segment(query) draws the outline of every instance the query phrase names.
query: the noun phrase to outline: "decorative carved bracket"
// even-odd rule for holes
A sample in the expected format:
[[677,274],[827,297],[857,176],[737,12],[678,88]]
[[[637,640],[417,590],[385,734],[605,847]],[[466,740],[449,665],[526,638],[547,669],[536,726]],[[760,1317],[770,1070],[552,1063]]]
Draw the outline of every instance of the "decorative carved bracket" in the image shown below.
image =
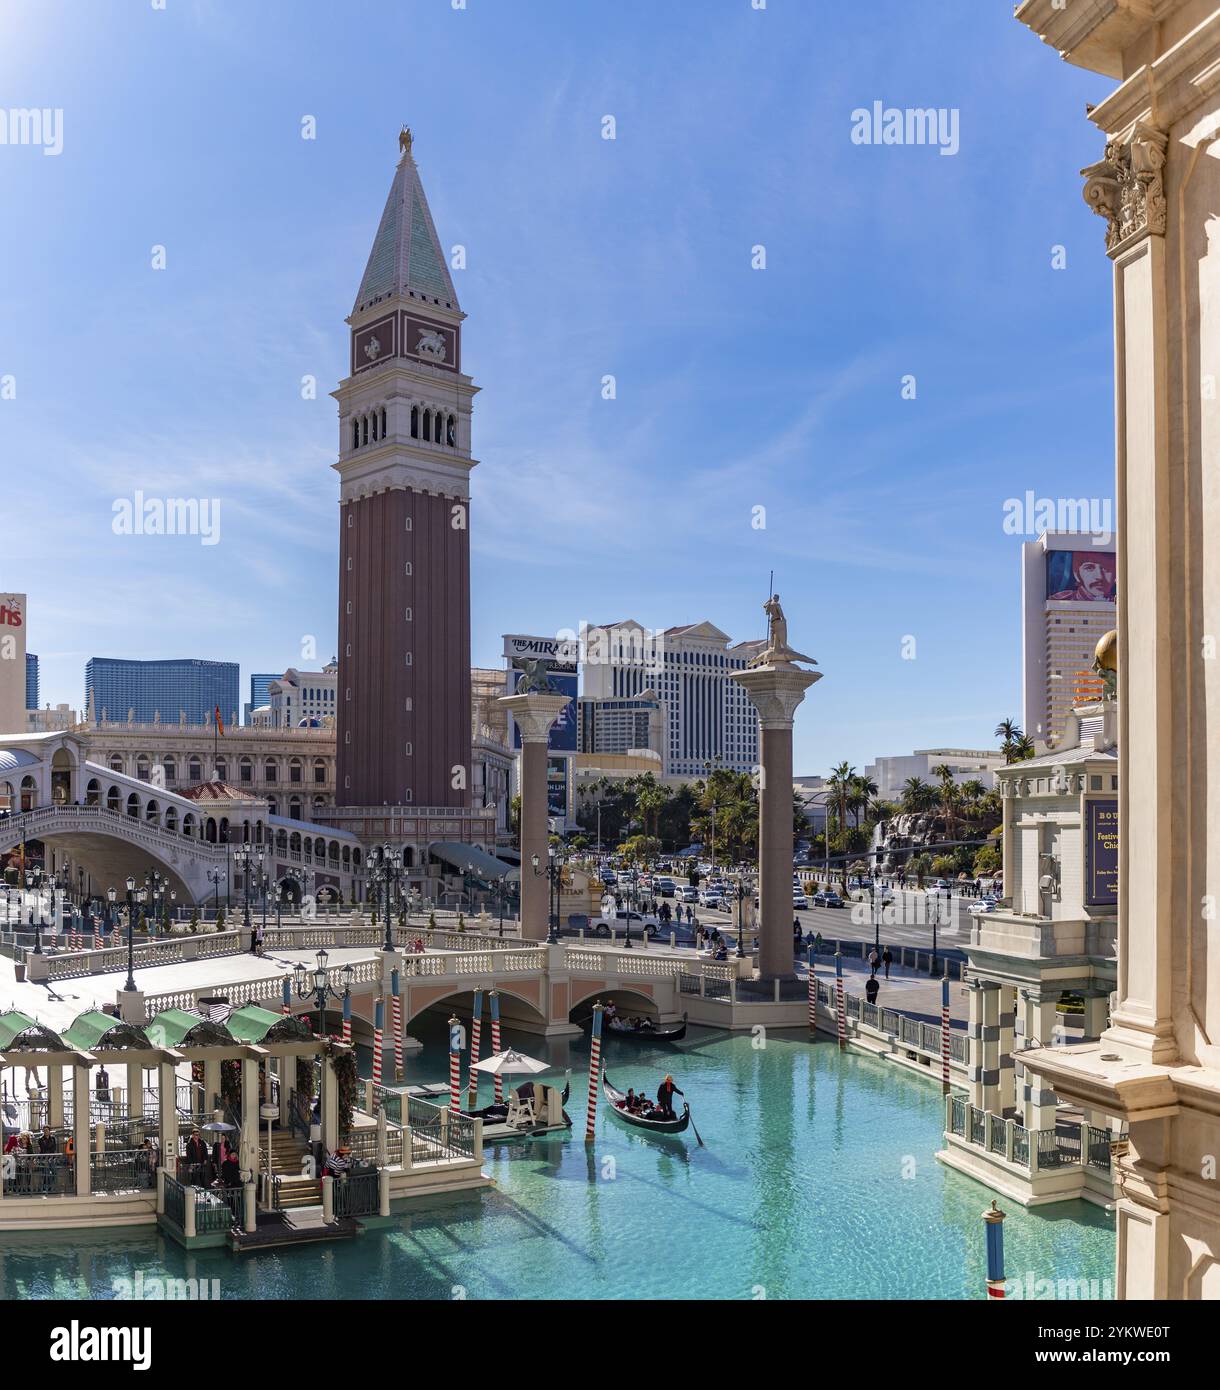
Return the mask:
[[1167,146],[1167,134],[1142,122],[1137,121],[1127,141],[1111,141],[1106,144],[1103,160],[1080,171],[1085,180],[1083,197],[1093,211],[1107,219],[1106,247],[1111,256],[1145,234],[1165,235],[1166,207],[1162,176]]

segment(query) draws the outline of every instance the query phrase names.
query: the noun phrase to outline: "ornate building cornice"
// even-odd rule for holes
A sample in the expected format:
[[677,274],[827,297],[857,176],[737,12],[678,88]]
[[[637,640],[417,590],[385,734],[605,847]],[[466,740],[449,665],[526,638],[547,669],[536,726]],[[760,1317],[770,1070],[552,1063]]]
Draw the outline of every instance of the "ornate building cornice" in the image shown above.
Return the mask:
[[1107,142],[1103,159],[1081,171],[1085,181],[1083,196],[1087,204],[1099,215],[1107,218],[1106,245],[1108,254],[1113,257],[1146,234],[1164,236],[1166,227],[1166,205],[1162,176],[1166,157],[1167,137],[1165,133],[1139,120],[1127,138]]

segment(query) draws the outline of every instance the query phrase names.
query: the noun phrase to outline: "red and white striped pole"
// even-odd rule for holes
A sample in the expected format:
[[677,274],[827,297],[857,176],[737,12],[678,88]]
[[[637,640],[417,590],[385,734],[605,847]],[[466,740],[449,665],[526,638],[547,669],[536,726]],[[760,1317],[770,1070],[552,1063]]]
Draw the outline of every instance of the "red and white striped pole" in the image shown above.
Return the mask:
[[403,1074],[403,1046],[402,1009],[399,971],[395,968],[391,973],[392,1026],[394,1045],[394,1080],[401,1081]]
[[342,1040],[345,1045],[351,1046],[352,1040],[352,1006],[350,990],[346,988],[343,996],[342,1019]]
[[382,1050],[384,1015],[384,1000],[379,995],[375,1004],[374,1027],[374,1040],[372,1064],[372,1079],[375,1086],[380,1086],[382,1079]]
[[946,974],[942,977],[941,1026],[942,1093],[947,1094],[950,1089],[950,1038],[949,981],[946,966]]
[[836,943],[835,963],[836,969],[836,999],[837,1033],[838,1044],[841,1049],[846,1047],[847,1037],[845,1001],[842,968],[842,956],[840,944]]
[[601,1064],[600,1059],[602,1020],[604,1007],[599,1001],[593,1006],[586,1129],[585,1142],[591,1142],[595,1136],[595,1128],[600,1081]]
[[460,1082],[462,1031],[460,1021],[455,1015],[449,1019],[450,1040],[449,1044],[450,1062],[450,1112],[461,1113],[461,1087]]
[[102,948],[102,942],[100,930],[100,920],[95,914],[91,918],[93,930],[93,949],[98,950]]
[[470,1055],[468,1083],[468,1109],[473,1110],[477,1108],[479,1074],[475,1068],[479,1061],[482,1005],[482,991],[477,989],[474,993],[470,1044]]
[[816,1031],[816,1014],[817,988],[815,968],[815,948],[811,945],[807,951],[808,981],[808,1024],[811,1038]]
[[[493,1055],[498,1055],[501,1050],[499,1003],[498,991],[492,989],[489,994],[489,998],[491,1022],[491,1050]],[[503,1078],[497,1074],[494,1080],[494,1097],[496,1105],[503,1104]]]

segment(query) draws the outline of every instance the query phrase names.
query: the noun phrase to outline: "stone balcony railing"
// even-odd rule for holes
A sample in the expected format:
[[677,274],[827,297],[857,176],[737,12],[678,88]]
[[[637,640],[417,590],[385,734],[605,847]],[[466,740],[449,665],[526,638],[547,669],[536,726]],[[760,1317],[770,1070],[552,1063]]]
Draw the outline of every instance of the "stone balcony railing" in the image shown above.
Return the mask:
[[1113,917],[1066,919],[1059,920],[1038,916],[1027,916],[1007,910],[997,910],[986,914],[976,914],[971,924],[970,941],[972,950],[1030,960],[1087,956],[1105,960],[1115,958],[1117,941],[1117,920]]

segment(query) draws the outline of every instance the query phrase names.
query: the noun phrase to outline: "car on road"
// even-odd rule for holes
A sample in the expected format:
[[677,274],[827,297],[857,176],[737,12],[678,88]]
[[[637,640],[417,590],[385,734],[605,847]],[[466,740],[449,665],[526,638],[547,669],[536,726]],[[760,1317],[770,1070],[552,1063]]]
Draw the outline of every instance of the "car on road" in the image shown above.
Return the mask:
[[609,938],[613,932],[625,936],[629,929],[634,936],[646,931],[650,939],[655,939],[663,929],[656,916],[651,914],[642,914],[624,909],[616,909],[611,917],[604,909],[601,917],[593,920],[589,925],[589,929],[596,937]]
[[809,902],[803,890],[795,890],[793,896],[793,904],[794,910],[808,910],[809,906]]
[[724,898],[722,893],[716,889],[709,887],[700,891],[698,898],[698,904],[702,907],[722,910],[724,906]]
[[845,906],[844,900],[835,890],[829,889],[816,892],[812,900],[815,907],[840,908]]
[[691,904],[697,903],[698,897],[698,890],[692,886],[688,885],[678,890],[678,898],[682,903]]
[[672,877],[662,876],[655,879],[655,890],[660,896],[671,898],[675,896],[676,891],[676,884]]
[[986,895],[969,904],[967,910],[969,914],[981,914],[993,912],[998,905],[998,901],[993,895]]

